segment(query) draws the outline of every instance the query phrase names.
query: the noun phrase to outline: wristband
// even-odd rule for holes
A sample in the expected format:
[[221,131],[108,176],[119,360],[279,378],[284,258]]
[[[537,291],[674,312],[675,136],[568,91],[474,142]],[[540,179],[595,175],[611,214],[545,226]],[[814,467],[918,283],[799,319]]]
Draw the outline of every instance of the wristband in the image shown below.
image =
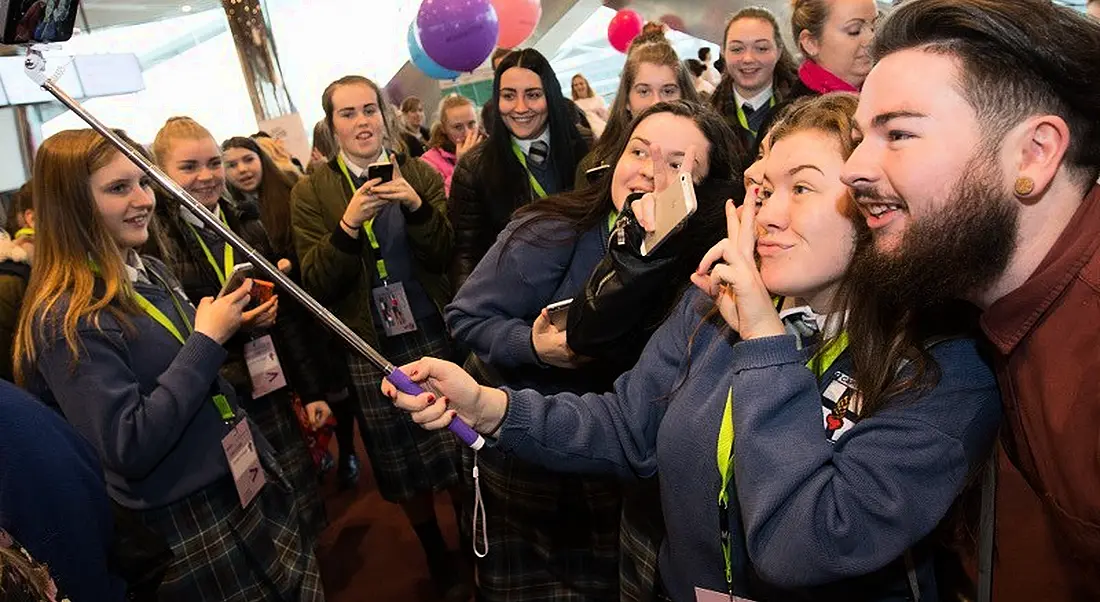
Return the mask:
[[349,224],[342,218],[340,220],[340,224],[346,228],[351,231],[356,231],[357,229],[353,227]]

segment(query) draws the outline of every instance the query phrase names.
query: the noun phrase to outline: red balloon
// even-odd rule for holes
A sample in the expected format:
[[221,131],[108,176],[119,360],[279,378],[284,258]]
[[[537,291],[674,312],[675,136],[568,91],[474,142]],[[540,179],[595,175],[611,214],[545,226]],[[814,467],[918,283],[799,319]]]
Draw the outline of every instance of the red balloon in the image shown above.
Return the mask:
[[624,9],[617,12],[608,25],[608,39],[611,45],[618,50],[625,53],[633,39],[641,33],[644,25],[644,20],[636,11]]
[[496,46],[503,48],[513,48],[518,46],[531,35],[537,26],[541,16],[541,0],[491,0],[498,16],[499,26],[499,38]]

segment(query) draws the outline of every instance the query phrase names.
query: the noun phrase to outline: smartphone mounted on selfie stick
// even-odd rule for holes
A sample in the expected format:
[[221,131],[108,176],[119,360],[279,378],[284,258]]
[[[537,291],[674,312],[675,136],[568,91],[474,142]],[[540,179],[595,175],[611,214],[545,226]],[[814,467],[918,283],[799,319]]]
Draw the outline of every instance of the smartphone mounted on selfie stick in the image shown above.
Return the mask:
[[[180,186],[149,161],[142,153],[128,145],[121,137],[90,113],[56,84],[62,70],[56,71],[51,78],[47,75],[46,60],[40,47],[30,46],[25,61],[26,73],[31,79],[73,112],[147,174],[181,205],[187,208],[209,228],[244,256],[254,267],[305,307],[342,339],[376,366],[397,389],[409,395],[421,395],[424,390],[288,277],[238,236]],[[448,428],[465,443],[476,450],[484,446],[484,438],[456,416]],[[13,7],[22,3],[7,3],[7,19],[0,42],[17,43],[16,29],[11,20]],[[59,39],[49,39],[50,42],[63,41],[71,35],[71,25],[67,32],[55,26],[42,29],[42,35],[51,34]],[[62,23],[75,21],[78,3],[74,0],[69,5],[70,9]],[[29,22],[21,31],[25,32],[30,26]],[[42,41],[33,37],[28,42]],[[67,34],[62,39],[58,34]]]

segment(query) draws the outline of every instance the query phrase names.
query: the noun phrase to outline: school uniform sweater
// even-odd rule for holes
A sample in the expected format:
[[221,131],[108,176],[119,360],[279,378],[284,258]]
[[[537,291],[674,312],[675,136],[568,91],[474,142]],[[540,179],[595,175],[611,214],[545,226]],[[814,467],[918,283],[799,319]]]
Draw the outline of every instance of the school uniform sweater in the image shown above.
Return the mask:
[[[659,570],[665,587],[676,602],[694,601],[694,587],[726,591],[719,535],[717,440],[725,404],[732,388],[735,474],[729,513],[735,593],[748,596],[767,590],[767,599],[903,600],[908,593],[906,570],[898,558],[928,535],[945,514],[970,473],[986,458],[1001,416],[995,379],[970,340],[951,340],[931,348],[943,374],[938,383],[919,398],[907,394],[868,419],[845,426],[842,432],[827,430],[825,392],[839,373],[850,374],[850,359],[843,353],[820,381],[806,366],[809,351],[799,351],[793,334],[740,342],[717,320],[703,321],[712,304],[697,292],[688,295],[653,337],[635,368],[619,378],[612,393],[544,396],[535,391],[507,389],[510,404],[495,446],[522,459],[559,471],[609,473],[628,479],[661,474],[661,494],[668,534],[659,555]],[[915,559],[923,600],[936,599],[929,557],[918,555]],[[800,588],[835,582],[826,588],[776,594],[774,589],[747,585],[750,571],[746,558],[763,579],[783,588]]]
[[[48,404],[60,408],[71,425],[95,447],[103,464],[108,490],[115,501],[127,508],[140,510],[164,507],[231,475],[221,442],[230,429],[222,419],[211,397],[223,393],[238,416],[243,416],[231,386],[217,375],[226,357],[226,349],[204,334],[189,332],[176,311],[168,291],[158,285],[137,282],[134,288],[169,318],[186,340],[183,347],[165,328],[144,313],[128,316],[129,328],[108,312],[100,312],[98,329],[88,318],[80,321],[77,334],[80,343],[76,362],[60,332],[42,328],[63,316],[69,302],[65,298],[47,317],[35,321],[35,327],[47,333],[40,342],[39,358],[29,388]],[[188,319],[193,323],[195,311],[175,282],[171,280]],[[261,452],[272,452],[255,425],[251,432]],[[164,278],[168,273],[166,266],[147,257],[143,261]]]
[[552,303],[571,298],[580,292],[590,273],[606,252],[608,230],[606,220],[567,243],[557,243],[572,235],[570,225],[557,220],[543,219],[521,232],[507,244],[521,224],[531,221],[530,217],[510,222],[448,306],[444,315],[448,328],[456,340],[468,346],[479,358],[498,370],[504,382],[516,387],[537,387],[540,391],[589,390],[595,373],[592,368],[569,370],[545,366],[538,357],[532,341],[532,326],[542,309]]

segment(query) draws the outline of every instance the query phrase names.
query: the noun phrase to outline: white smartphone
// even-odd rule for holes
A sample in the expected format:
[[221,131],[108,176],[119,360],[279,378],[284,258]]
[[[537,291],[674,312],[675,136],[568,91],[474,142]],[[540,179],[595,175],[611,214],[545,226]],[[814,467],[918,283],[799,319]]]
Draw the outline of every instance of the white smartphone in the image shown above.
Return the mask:
[[558,330],[566,330],[570,305],[574,299],[570,298],[553,303],[546,307],[551,324]]
[[666,240],[673,234],[681,229],[695,212],[697,208],[697,201],[691,175],[686,173],[680,173],[674,181],[663,191],[654,194],[655,202],[654,212],[655,226],[654,231],[646,233],[640,249],[642,256],[650,255]]
[[227,277],[224,285],[219,293],[219,297],[234,291],[242,285],[246,279],[251,278],[255,267],[249,262],[246,262],[234,265],[231,272]]

